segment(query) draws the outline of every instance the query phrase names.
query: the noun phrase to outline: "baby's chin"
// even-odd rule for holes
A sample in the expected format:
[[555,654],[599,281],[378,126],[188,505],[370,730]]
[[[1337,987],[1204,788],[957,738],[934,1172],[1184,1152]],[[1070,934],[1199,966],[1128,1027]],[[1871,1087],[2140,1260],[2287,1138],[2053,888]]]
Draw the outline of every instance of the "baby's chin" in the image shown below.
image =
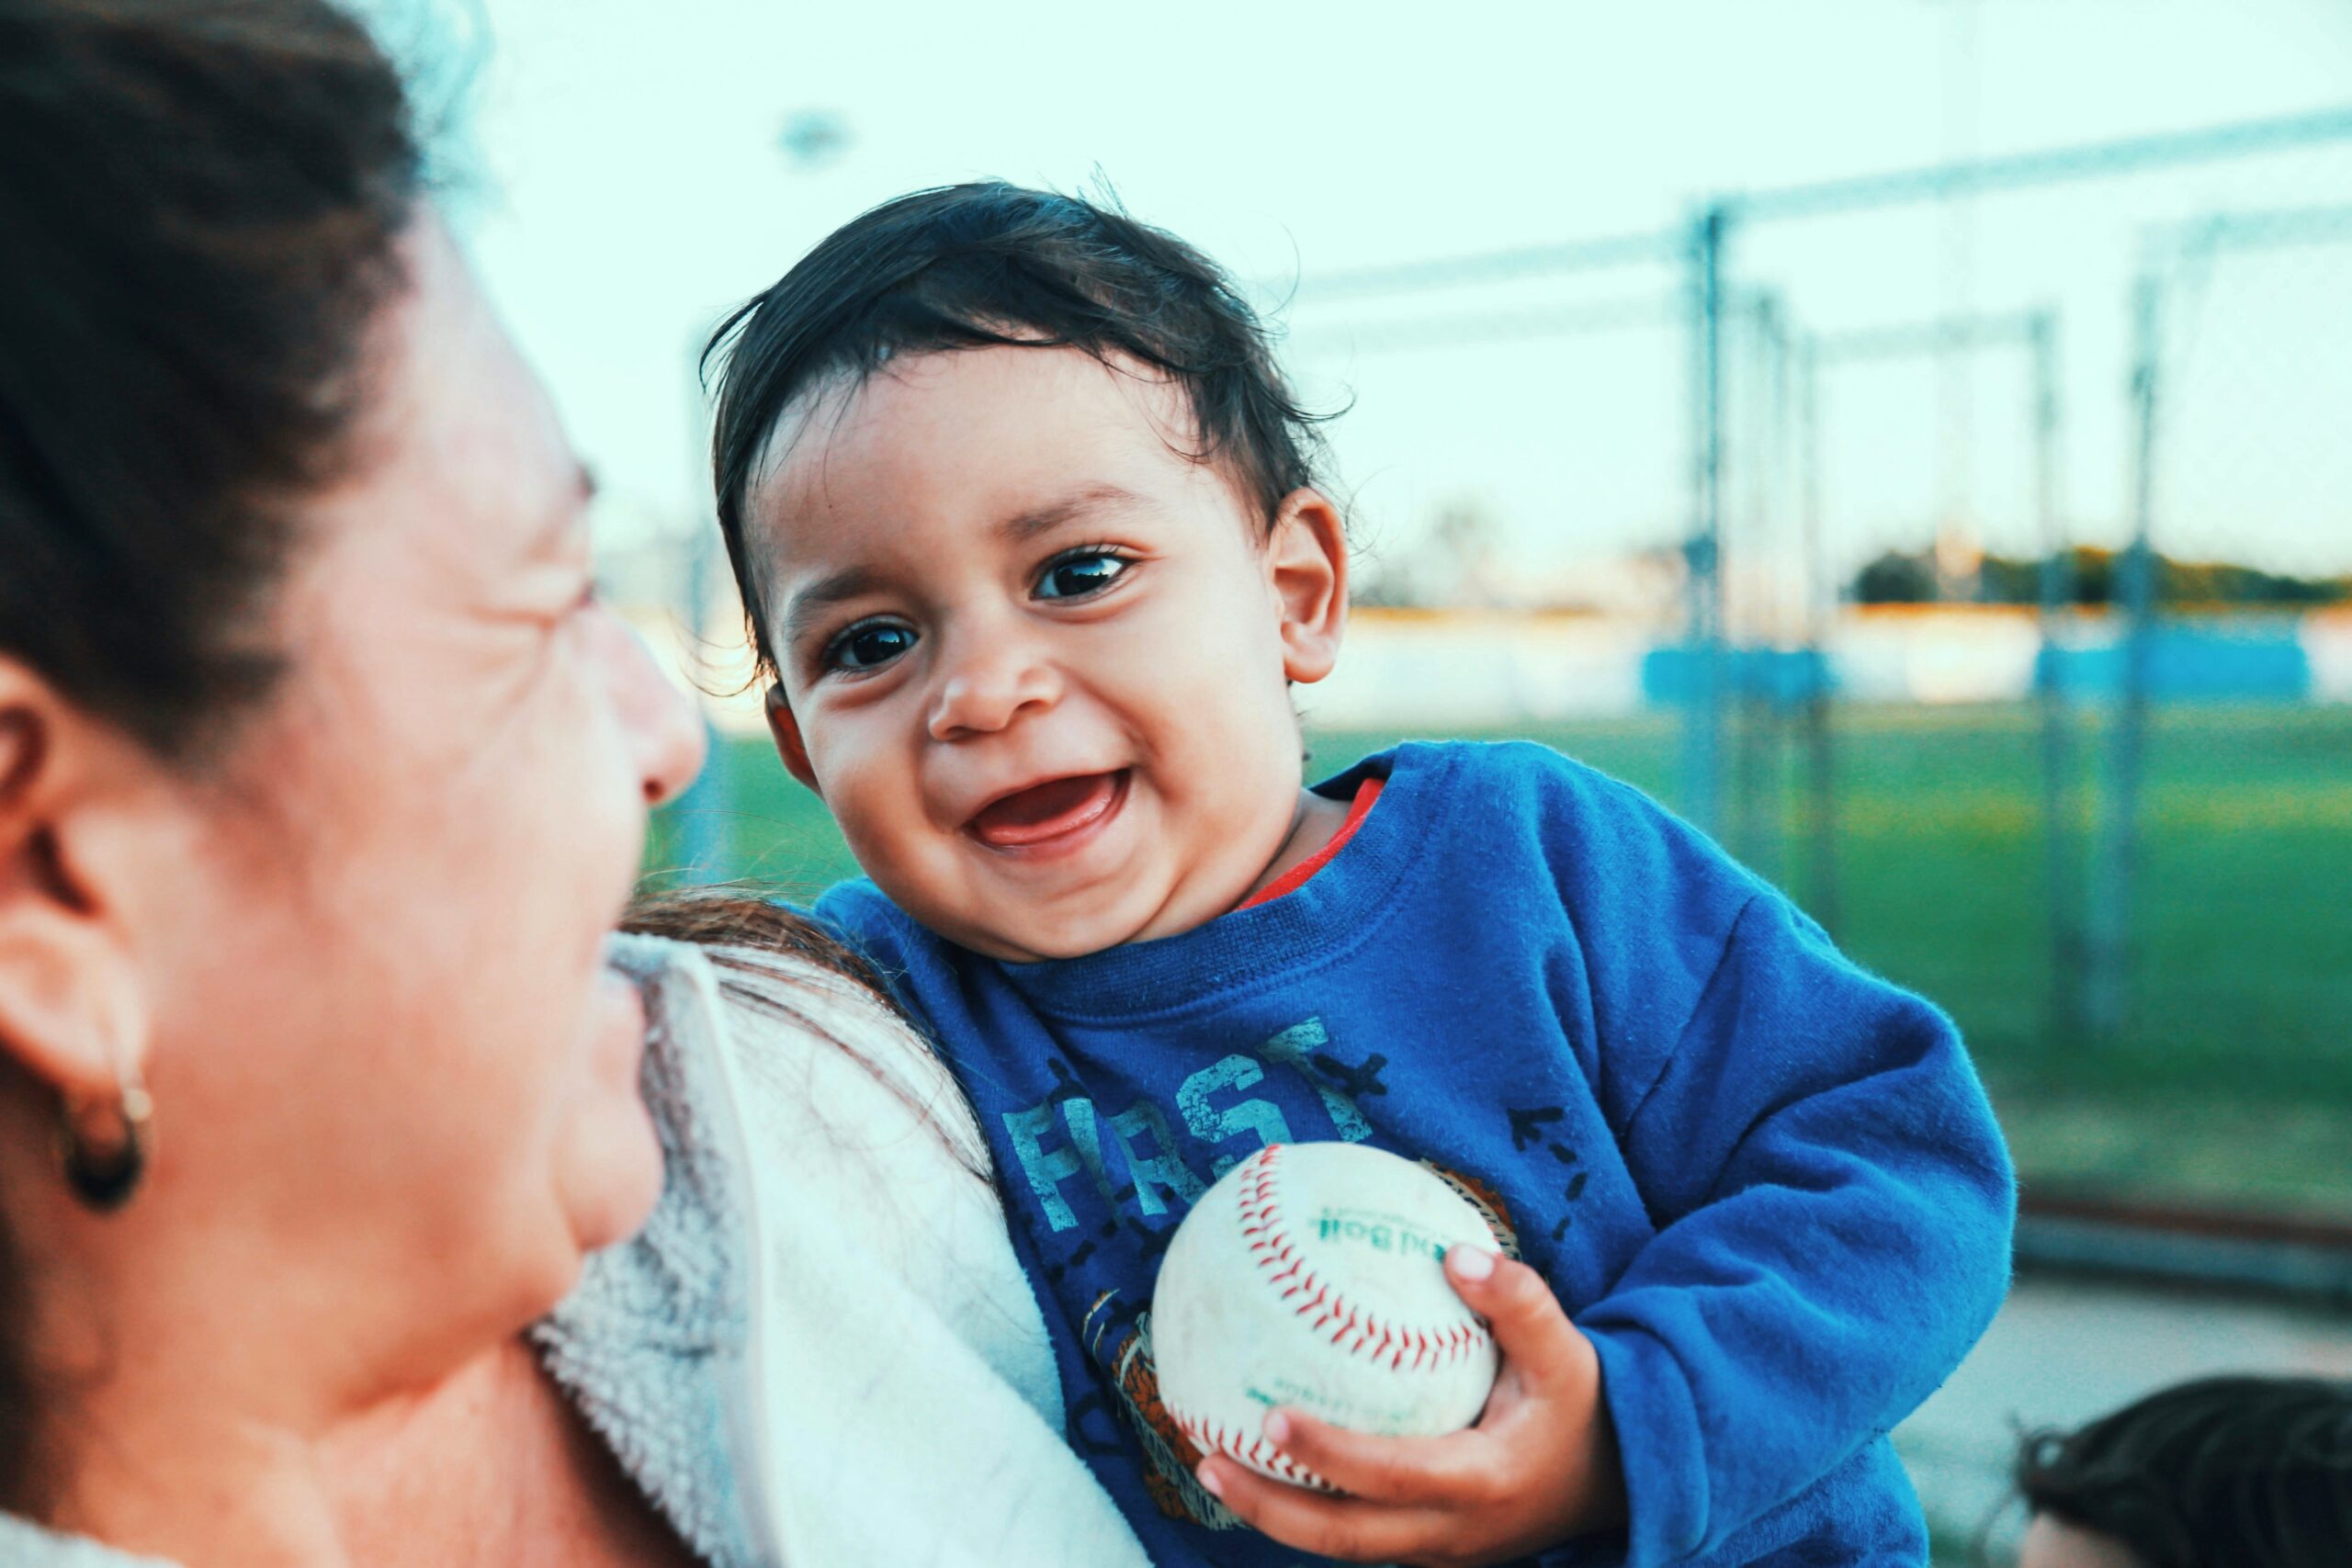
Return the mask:
[[1003,900],[983,911],[908,908],[908,912],[930,931],[986,957],[1015,964],[1080,958],[1133,942],[1134,922],[1106,916],[1075,916],[1066,912],[1030,911],[1012,900]]
[[984,909],[924,910],[901,903],[910,915],[931,931],[984,956],[1010,963],[1050,962],[1084,957],[1130,944],[1177,936],[1206,923],[1234,908],[1249,894],[1248,879],[1237,879],[1231,889],[1182,886],[1160,900],[1136,895],[1146,890],[1132,887],[1097,908],[1080,909],[1031,906],[1013,898],[994,899]]
[[1121,938],[1098,936],[1090,930],[1041,931],[1033,928],[1009,929],[998,923],[981,924],[951,917],[927,918],[916,912],[915,919],[932,931],[981,956],[1009,964],[1030,964],[1080,958],[1121,944]]

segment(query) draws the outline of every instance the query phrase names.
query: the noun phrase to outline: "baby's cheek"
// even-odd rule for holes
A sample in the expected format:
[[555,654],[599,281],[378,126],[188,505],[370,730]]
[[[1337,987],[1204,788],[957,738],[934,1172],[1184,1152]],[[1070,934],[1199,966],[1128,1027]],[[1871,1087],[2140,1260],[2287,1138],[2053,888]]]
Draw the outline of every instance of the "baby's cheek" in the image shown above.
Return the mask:
[[854,779],[839,790],[830,792],[837,803],[835,816],[846,843],[863,869],[898,900],[907,902],[935,896],[944,845],[938,833],[922,817],[918,804],[903,791],[892,789],[885,779],[870,778],[862,784]]
[[[852,853],[870,871],[891,863],[895,859],[889,840],[878,832],[874,812],[868,807],[846,811],[836,805],[834,811],[836,822]],[[854,792],[829,787],[828,803],[853,797]]]

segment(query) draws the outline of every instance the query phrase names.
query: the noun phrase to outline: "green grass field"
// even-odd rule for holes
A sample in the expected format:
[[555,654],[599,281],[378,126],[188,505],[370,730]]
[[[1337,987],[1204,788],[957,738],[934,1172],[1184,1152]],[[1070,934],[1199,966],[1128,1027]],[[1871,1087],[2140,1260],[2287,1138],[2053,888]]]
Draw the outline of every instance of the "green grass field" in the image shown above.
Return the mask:
[[[2052,1030],[2047,870],[2034,722],[2026,709],[1852,710],[1839,716],[1841,942],[1866,964],[1935,998],[1962,1022],[2030,1184],[2047,1190],[2352,1216],[2352,708],[2201,707],[2163,713],[2152,734],[2132,1021],[2122,1043],[2098,1049]],[[726,871],[806,894],[854,869],[820,806],[787,779],[764,744],[739,740],[715,756],[729,806],[721,834]],[[1670,716],[1521,731],[1674,802],[1679,734]],[[1312,733],[1316,776],[1338,770],[1396,735]],[[1755,864],[1775,879],[1790,862],[1770,818],[1750,847]],[[675,864],[676,822],[663,823],[651,865]]]

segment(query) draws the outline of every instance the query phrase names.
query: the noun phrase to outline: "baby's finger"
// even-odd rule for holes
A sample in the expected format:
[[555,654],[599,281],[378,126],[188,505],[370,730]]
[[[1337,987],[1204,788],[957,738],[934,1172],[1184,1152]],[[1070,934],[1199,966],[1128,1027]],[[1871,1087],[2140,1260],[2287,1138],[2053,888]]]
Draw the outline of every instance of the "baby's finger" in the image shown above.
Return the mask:
[[1265,1478],[1226,1458],[1212,1455],[1195,1472],[1203,1485],[1249,1525],[1283,1544],[1306,1553],[1350,1562],[1389,1562],[1425,1559],[1442,1549],[1451,1534],[1448,1520],[1430,1511],[1327,1495]]
[[1262,1435],[1283,1453],[1354,1498],[1394,1506],[1481,1507],[1492,1502],[1498,1466],[1491,1441],[1471,1431],[1433,1438],[1377,1437],[1342,1429],[1286,1408],[1268,1413]]
[[1469,1245],[1449,1247],[1443,1262],[1450,1280],[1465,1303],[1487,1319],[1503,1357],[1516,1367],[1522,1380],[1538,1388],[1582,1375],[1592,1359],[1592,1350],[1541,1275],[1525,1265]]

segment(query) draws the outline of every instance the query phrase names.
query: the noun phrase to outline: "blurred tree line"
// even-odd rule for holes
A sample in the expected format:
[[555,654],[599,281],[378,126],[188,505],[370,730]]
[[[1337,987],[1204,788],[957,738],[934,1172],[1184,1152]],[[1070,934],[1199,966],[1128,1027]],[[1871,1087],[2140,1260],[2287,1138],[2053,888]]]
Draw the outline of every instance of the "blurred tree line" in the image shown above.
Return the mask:
[[[2178,560],[2160,554],[2156,558],[2156,594],[2162,604],[2299,607],[2352,603],[2352,576],[2304,577],[2279,574],[2236,563]],[[1861,566],[1849,585],[1849,599],[1862,604],[1930,604],[1939,600],[1937,563],[1932,548],[1915,552],[1887,551]],[[1971,603],[2030,605],[2040,602],[2042,559],[1987,554],[1982,558]],[[2101,606],[2113,601],[2120,551],[2083,545],[2071,551],[2074,604]]]

